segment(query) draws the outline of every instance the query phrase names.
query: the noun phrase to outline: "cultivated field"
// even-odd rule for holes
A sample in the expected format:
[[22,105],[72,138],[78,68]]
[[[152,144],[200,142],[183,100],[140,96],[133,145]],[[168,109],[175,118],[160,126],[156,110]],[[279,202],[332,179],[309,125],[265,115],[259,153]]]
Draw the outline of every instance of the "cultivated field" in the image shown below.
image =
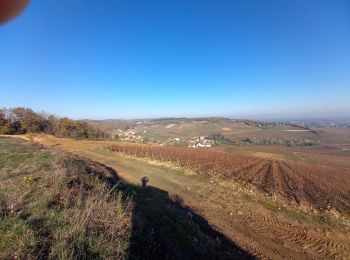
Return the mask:
[[[249,121],[239,121],[223,119],[212,119],[210,120],[180,120],[173,122],[146,124],[140,124],[135,127],[135,130],[141,132],[145,130],[158,135],[166,137],[200,136],[207,136],[216,133],[220,133],[229,138],[236,140],[240,140],[246,138],[256,138],[293,140],[300,139],[307,139],[312,140],[316,139],[316,135],[309,131],[293,126],[288,126],[284,125],[280,126],[275,125],[259,126],[259,122]],[[286,131],[288,130],[299,130],[294,132]]]
[[[307,165],[321,167],[318,163],[311,162],[299,163],[290,160],[270,159],[272,157],[252,156],[250,151],[225,152],[215,151],[216,157],[207,150],[186,149],[185,155],[177,154],[172,146],[170,152],[162,151],[168,158],[166,162],[162,157],[156,158],[158,148],[165,148],[160,146],[143,146],[143,153],[148,152],[147,156],[136,156],[135,149],[140,155],[141,145],[130,148],[130,144],[110,141],[95,141],[64,139],[46,135],[26,135],[20,137],[43,144],[47,149],[72,152],[108,166],[118,171],[118,175],[133,184],[127,191],[134,196],[138,211],[142,220],[148,219],[149,229],[159,240],[150,246],[157,245],[161,241],[176,241],[160,246],[172,255],[180,251],[179,246],[196,255],[206,253],[200,250],[193,253],[192,249],[209,240],[207,247],[215,252],[225,252],[216,257],[236,258],[253,257],[265,259],[348,259],[350,255],[350,219],[346,209],[347,197],[341,197],[333,203],[328,203],[329,199],[317,201],[314,191],[306,188],[300,190],[302,196],[296,197],[293,186],[288,186],[289,182],[299,184],[296,180],[310,184],[321,195],[330,196],[327,190],[330,186],[323,187],[320,182],[310,183],[315,180],[314,173],[299,176],[298,166],[302,170],[308,169]],[[143,176],[148,176],[153,196],[140,196],[137,186]],[[283,167],[291,167],[294,171],[284,173],[281,169],[277,169],[277,181],[271,178],[268,185],[263,185],[265,176],[276,175],[268,168]],[[147,238],[138,242],[141,252],[132,247],[136,255],[144,251],[149,245],[147,232],[139,236]],[[173,224],[184,221],[193,224],[206,236],[190,236],[193,232],[193,225]],[[226,173],[215,165],[215,161],[226,163],[231,170]],[[160,230],[169,230],[175,240],[168,240]],[[108,148],[115,145],[128,149],[121,152],[112,151]],[[219,237],[220,245],[212,247],[212,237]],[[264,168],[271,173],[258,176],[253,170],[264,172]],[[251,177],[239,176],[239,168]],[[247,171],[237,166],[247,162]],[[182,241],[189,241],[184,245],[178,244],[176,237]],[[195,166],[199,162],[210,167],[206,168]],[[193,164],[186,154],[191,158],[195,157],[197,161]],[[156,246],[158,255],[165,254]],[[178,167],[180,162],[184,162],[185,166]],[[225,242],[225,236],[232,242]],[[153,194],[153,190],[162,190]],[[181,160],[170,159],[179,157]],[[215,174],[214,169],[220,170]],[[328,209],[329,204],[334,208]],[[232,159],[234,164],[228,163]]]
[[158,138],[173,138],[177,137],[184,138],[192,136],[206,136],[219,133],[223,135],[227,138],[232,139],[237,141],[245,138],[266,139],[276,140],[280,139],[292,141],[293,140],[311,140],[316,142],[319,138],[315,133],[304,128],[293,125],[287,125],[271,124],[262,122],[245,120],[235,120],[224,118],[200,118],[196,119],[184,118],[176,118],[172,119],[136,120],[122,121],[114,120],[90,121],[87,122],[93,123],[104,129],[111,130],[120,128],[133,130],[144,135],[145,131],[148,133],[145,136],[149,135]]
[[334,147],[344,151],[350,151],[350,128],[322,128],[317,130],[321,133],[321,136],[322,144],[329,147]]
[[298,204],[306,204],[321,210],[331,209],[333,208],[350,213],[350,183],[349,172],[340,171],[306,163],[285,161],[274,159],[267,159],[230,152],[225,152],[187,148],[171,147],[166,147],[151,145],[119,143],[109,146],[109,150],[120,152],[139,157],[144,157],[165,162],[170,162],[179,167],[192,170],[197,174],[217,175],[225,179],[233,179],[245,185],[249,184],[270,195],[279,195]]

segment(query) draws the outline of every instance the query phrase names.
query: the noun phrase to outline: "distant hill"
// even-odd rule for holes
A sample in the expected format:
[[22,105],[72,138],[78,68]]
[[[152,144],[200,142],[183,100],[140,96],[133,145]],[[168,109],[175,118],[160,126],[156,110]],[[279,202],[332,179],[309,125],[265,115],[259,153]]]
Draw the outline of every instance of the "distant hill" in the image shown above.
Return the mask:
[[147,119],[125,120],[86,120],[91,124],[97,125],[103,129],[110,132],[118,130],[131,130],[142,136],[150,136],[155,139],[180,138],[184,140],[197,136],[207,137],[221,135],[224,137],[226,143],[280,144],[285,145],[291,144],[306,143],[317,144],[318,136],[317,132],[306,127],[291,123],[266,122],[249,120],[232,119],[221,117],[206,117],[204,118],[167,118]]

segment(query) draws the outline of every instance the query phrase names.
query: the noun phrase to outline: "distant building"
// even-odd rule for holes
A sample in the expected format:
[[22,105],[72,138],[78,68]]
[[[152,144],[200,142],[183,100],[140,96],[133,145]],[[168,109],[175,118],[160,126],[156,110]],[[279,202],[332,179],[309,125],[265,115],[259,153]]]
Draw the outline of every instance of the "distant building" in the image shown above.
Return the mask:
[[203,144],[199,143],[195,146],[205,148],[213,146],[210,144]]

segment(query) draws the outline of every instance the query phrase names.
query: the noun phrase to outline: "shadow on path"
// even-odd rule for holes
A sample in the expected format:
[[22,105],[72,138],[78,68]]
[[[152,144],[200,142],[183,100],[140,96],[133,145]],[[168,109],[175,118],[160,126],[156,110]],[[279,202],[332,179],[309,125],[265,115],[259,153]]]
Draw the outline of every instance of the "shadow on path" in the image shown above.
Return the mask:
[[130,240],[130,246],[128,252],[127,259],[256,259],[251,255],[245,251],[224,235],[212,228],[206,219],[196,213],[187,206],[183,206],[182,199],[178,196],[169,196],[168,192],[151,186],[143,188],[130,184],[119,177],[115,170],[100,163],[95,162],[108,169],[110,176],[103,176],[102,179],[108,181],[114,189],[122,192],[125,199],[132,197],[134,203],[132,232]]

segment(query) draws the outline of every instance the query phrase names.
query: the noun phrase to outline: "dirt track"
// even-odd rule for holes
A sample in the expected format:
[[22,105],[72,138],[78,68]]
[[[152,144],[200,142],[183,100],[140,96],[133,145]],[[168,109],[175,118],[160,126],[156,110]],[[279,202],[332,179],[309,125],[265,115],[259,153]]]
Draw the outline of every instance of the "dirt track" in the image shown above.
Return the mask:
[[75,141],[44,136],[35,136],[34,140],[48,147],[69,151],[107,165],[115,169],[121,177],[134,184],[138,184],[141,177],[145,175],[149,177],[151,185],[166,191],[174,195],[178,195],[184,200],[184,204],[188,205],[197,213],[206,218],[211,225],[231,239],[238,245],[259,258],[268,259],[350,259],[349,243],[350,239],[350,233],[343,233],[329,226],[307,222],[303,222],[285,214],[272,212],[255,202],[244,199],[236,190],[223,187],[214,179],[204,176],[188,176],[179,170],[157,165],[153,165],[143,161],[122,156],[112,152],[106,151],[105,147],[109,142]]

